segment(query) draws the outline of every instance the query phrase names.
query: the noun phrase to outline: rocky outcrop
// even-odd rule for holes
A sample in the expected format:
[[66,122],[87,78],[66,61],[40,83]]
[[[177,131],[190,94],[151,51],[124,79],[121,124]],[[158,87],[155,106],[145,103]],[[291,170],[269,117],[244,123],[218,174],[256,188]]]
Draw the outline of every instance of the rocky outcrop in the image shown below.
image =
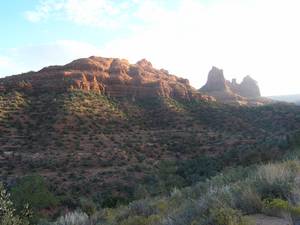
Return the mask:
[[204,92],[210,93],[211,92],[223,92],[232,93],[243,97],[250,98],[256,98],[261,96],[259,88],[256,81],[249,76],[246,76],[240,84],[237,83],[236,79],[233,79],[232,82],[229,81],[225,79],[223,72],[224,71],[215,67],[212,67],[211,71],[209,72],[207,82],[200,90]]
[[[64,91],[78,89],[100,93],[113,97],[142,98],[161,96],[187,100],[198,98],[210,101],[215,99],[213,97],[207,96],[200,93],[190,85],[188,80],[172,75],[166,70],[162,69],[160,70],[153,68],[152,64],[144,58],[135,64],[130,64],[127,60],[114,58],[91,57],[76,60],[64,66],[53,66],[47,67],[37,72],[32,72],[24,74],[7,77],[0,80],[0,86],[4,87],[8,90],[12,89],[26,91]],[[20,86],[20,81],[23,85]]]
[[222,91],[228,91],[228,86],[226,85],[226,81],[224,76],[223,74],[223,70],[213,67],[209,73],[208,76],[207,83],[200,89],[205,92]]
[[252,98],[256,98],[261,96],[259,87],[256,81],[249,76],[246,76],[243,80],[239,86],[238,91],[239,89],[238,94],[240,94],[242,96]]
[[215,67],[213,67],[209,73],[208,78],[206,83],[200,90],[200,91],[212,96],[216,98],[216,99],[225,103],[229,103],[243,105],[257,105],[264,104],[267,100],[261,98],[260,90],[258,85],[256,81],[249,76],[246,76],[240,84],[234,79],[231,81],[226,80],[222,70]]

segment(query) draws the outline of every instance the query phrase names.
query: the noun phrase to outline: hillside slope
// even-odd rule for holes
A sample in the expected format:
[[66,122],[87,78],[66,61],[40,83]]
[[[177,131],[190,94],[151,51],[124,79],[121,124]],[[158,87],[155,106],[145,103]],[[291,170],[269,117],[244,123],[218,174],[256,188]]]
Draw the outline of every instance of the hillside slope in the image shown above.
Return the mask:
[[[112,87],[116,87],[109,72],[110,78],[101,80],[96,72],[91,76],[92,72],[100,67],[88,64],[81,64],[77,61],[62,67],[52,67],[44,69],[40,72],[9,77],[1,79],[2,89],[0,93],[0,178],[11,187],[17,182],[16,178],[35,173],[44,176],[54,192],[64,199],[74,199],[75,203],[81,197],[91,198],[102,206],[113,206],[121,202],[132,200],[145,195],[156,195],[169,190],[176,186],[181,187],[189,185],[208,177],[228,166],[243,165],[279,158],[288,150],[300,126],[300,108],[292,105],[278,104],[259,107],[236,107],[215,102],[213,98],[201,94],[177,77],[166,75],[166,72],[151,73],[150,77],[163,73],[166,78],[167,90],[171,92],[157,92],[156,85],[149,88],[146,95],[132,94],[131,83],[122,83],[128,88],[119,90],[122,95],[113,95]],[[73,71],[66,84],[61,71],[69,70]],[[95,82],[105,90],[95,88]],[[69,200],[64,200],[64,204],[70,205]],[[78,81],[79,86],[72,86]]]
[[175,188],[169,195],[135,201],[128,205],[119,207],[115,209],[101,209],[89,218],[86,213],[79,211],[62,216],[58,220],[66,223],[75,217],[78,221],[82,219],[82,224],[87,224],[101,222],[102,224],[111,225],[119,224],[124,225],[150,225],[154,224],[159,225],[184,225],[188,224],[209,225],[252,225],[256,224],[265,225],[277,225],[298,224],[300,215],[299,210],[299,182],[300,164],[298,160],[290,160],[282,163],[277,163],[233,169],[225,171],[204,182],[200,182],[192,186],[180,190]]

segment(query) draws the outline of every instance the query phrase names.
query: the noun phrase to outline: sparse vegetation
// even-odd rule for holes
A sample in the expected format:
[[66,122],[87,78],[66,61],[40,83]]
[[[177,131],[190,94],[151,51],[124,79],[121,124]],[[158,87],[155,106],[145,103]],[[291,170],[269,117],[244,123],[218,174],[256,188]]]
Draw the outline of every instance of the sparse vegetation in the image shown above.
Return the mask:
[[12,201],[10,200],[9,195],[0,182],[0,224],[3,225],[29,225],[29,220],[31,217],[31,212],[30,212],[27,204],[24,205],[21,212],[18,214],[15,209]]
[[49,191],[47,186],[43,178],[39,176],[35,175],[36,176],[27,176],[19,180],[15,186],[10,190],[12,200],[18,212],[22,211],[25,204],[29,204],[28,205],[31,210],[33,214],[33,220],[37,220],[38,218],[44,216],[41,214],[42,210],[50,210],[57,206],[59,202],[57,198]]
[[[244,214],[262,212],[265,208],[265,199],[281,199],[289,202],[294,179],[278,167],[258,170],[253,164],[266,163],[282,159],[299,145],[300,109],[295,106],[277,105],[257,107],[237,107],[202,101],[183,101],[172,99],[155,98],[130,100],[126,99],[115,99],[94,93],[75,90],[61,93],[43,93],[36,95],[32,93],[0,93],[0,150],[1,180],[8,185],[18,214],[24,204],[29,203],[33,211],[33,223],[36,217],[57,218],[59,211],[74,211],[79,208],[90,218],[97,217],[109,224],[199,224],[225,222],[230,218],[237,223],[245,223]],[[138,213],[117,219],[119,213],[124,216],[128,204],[138,200],[142,201],[142,211],[146,210],[148,215]],[[206,193],[213,198],[201,199],[207,206],[206,211],[193,202],[201,193]],[[225,205],[218,206],[219,211],[207,211],[214,203],[215,199],[224,198]],[[213,195],[205,188],[211,182],[220,182],[220,187]],[[38,195],[26,195],[31,184],[37,185]],[[244,168],[250,168],[256,171],[257,177],[248,181],[243,178],[250,176],[250,169]],[[39,189],[41,182],[30,174],[35,174],[44,176],[43,188]],[[224,179],[230,180],[230,192],[225,192]],[[181,208],[172,206],[178,199]],[[167,195],[175,189],[177,190],[170,196],[178,196],[173,198]],[[216,175],[229,170],[226,176]],[[275,177],[266,171],[274,171]],[[278,174],[282,174],[282,180],[279,179]],[[206,217],[198,218],[200,213]],[[189,188],[194,190],[187,194]],[[243,180],[240,185],[238,178]],[[24,180],[29,179],[27,185]]]
[[[258,213],[266,213],[275,216],[289,216],[291,222],[299,213],[300,202],[294,201],[299,189],[297,181],[300,171],[300,163],[297,159],[278,163],[270,164],[233,169],[217,175],[206,181],[200,182],[192,186],[180,190],[175,188],[169,195],[135,201],[126,206],[121,206],[114,209],[102,209],[89,217],[85,214],[79,213],[69,214],[57,220],[60,221],[64,218],[68,218],[77,216],[86,222],[82,224],[105,224],[110,225],[117,224],[150,225],[148,224],[175,225],[195,224],[204,225],[214,224],[217,225],[246,225],[253,224],[246,215]],[[284,194],[281,199],[274,192],[277,188],[285,185]],[[74,224],[65,222],[61,224]],[[288,200],[283,196],[289,196]]]

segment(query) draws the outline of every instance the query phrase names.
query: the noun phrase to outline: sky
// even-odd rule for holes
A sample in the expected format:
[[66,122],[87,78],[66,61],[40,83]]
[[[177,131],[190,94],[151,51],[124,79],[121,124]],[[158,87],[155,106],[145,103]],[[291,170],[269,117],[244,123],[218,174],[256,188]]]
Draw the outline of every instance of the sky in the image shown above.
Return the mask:
[[188,79],[194,87],[199,88],[206,82],[207,74],[213,65],[223,69],[225,77],[230,80],[235,77],[240,82],[244,76],[249,75],[258,81],[263,96],[293,94],[300,94],[300,0],[10,0],[0,2],[0,77],[30,71],[40,70],[43,66],[56,65],[62,65],[78,58],[94,56],[125,58],[132,63],[144,58],[152,62],[154,67],[167,69],[171,73]]

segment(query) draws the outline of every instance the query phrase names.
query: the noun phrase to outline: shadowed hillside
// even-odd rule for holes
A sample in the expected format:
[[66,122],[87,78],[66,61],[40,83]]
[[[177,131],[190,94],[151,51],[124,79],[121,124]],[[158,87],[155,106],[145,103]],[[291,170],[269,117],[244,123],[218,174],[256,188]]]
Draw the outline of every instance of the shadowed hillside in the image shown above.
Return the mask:
[[[164,76],[166,86],[157,92],[156,86],[134,83],[134,79],[116,86],[111,75],[119,77],[118,73],[125,76],[127,72],[109,72],[109,78],[99,78],[100,74],[105,73],[93,64],[81,64],[77,61],[62,67],[50,67],[39,72],[9,77],[1,79],[2,89],[0,93],[0,178],[10,189],[23,180],[24,176],[34,174],[44,177],[48,188],[58,199],[59,207],[75,208],[82,205],[82,198],[86,199],[99,207],[112,207],[135,199],[167,193],[175,187],[184,187],[206,179],[228,167],[249,165],[256,163],[279,159],[294,146],[294,139],[300,127],[300,108],[294,105],[276,104],[257,107],[249,107],[231,106],[216,102],[212,97],[206,96],[198,92],[181,79],[152,68],[148,70],[149,63],[140,65],[144,79],[148,81],[149,76],[159,80]],[[58,207],[46,206],[47,210],[46,214],[53,214]],[[112,94],[112,87],[118,87],[118,95]],[[142,94],[144,85],[148,87],[149,94]],[[133,82],[138,92],[132,92]]]

